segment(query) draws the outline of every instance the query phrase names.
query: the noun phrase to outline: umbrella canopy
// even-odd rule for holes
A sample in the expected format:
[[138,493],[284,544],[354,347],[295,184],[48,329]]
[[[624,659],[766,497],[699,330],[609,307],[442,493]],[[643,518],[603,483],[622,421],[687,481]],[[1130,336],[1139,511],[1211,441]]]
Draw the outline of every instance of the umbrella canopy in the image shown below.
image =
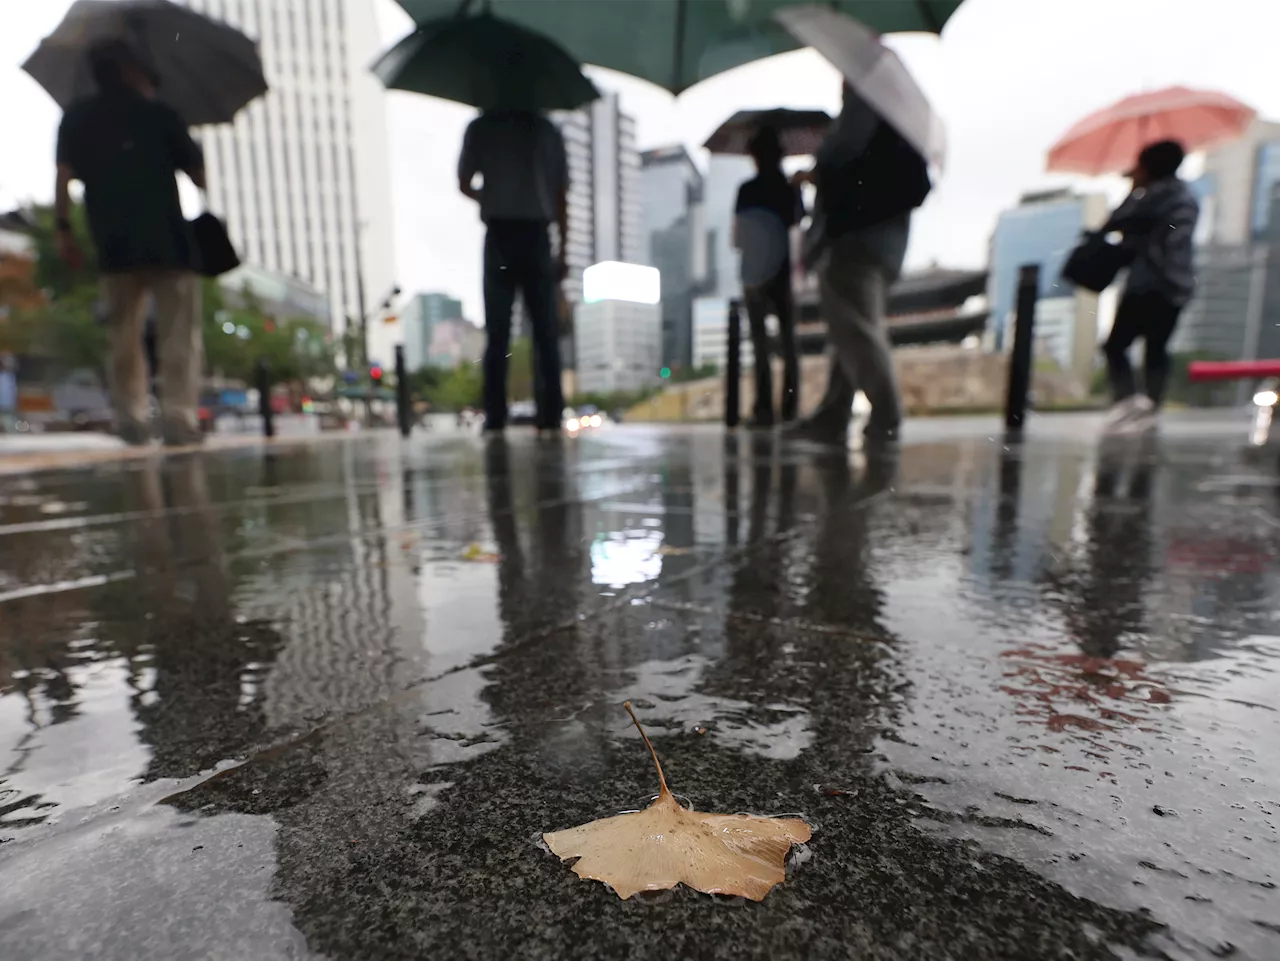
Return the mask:
[[827,6],[803,5],[779,10],[774,17],[798,41],[812,47],[836,67],[865,103],[893,128],[931,165],[939,170],[945,167],[946,135],[943,123],[897,54],[880,42],[879,37],[861,23]]
[[22,67],[65,109],[76,100],[96,93],[96,86],[90,74],[87,52],[104,41],[124,41],[154,70],[159,80],[159,96],[192,126],[230,122],[242,107],[268,90],[256,44],[239,30],[168,0],[76,0],[54,32],[44,40]]
[[[773,12],[794,4],[797,0],[397,0],[418,23],[454,14],[460,8],[486,9],[510,21],[555,37],[574,58],[641,78],[677,93],[722,71],[801,46],[771,19]],[[854,17],[881,33],[912,31],[939,33],[962,0],[827,0],[830,7]]]
[[770,127],[778,132],[785,156],[803,156],[813,154],[824,138],[832,118],[824,111],[777,108],[769,110],[745,110],[737,112],[714,132],[704,145],[705,149],[717,154],[744,155],[748,153],[748,143],[756,131],[762,127]]
[[596,99],[601,95],[568,53],[548,37],[484,13],[479,16],[451,17],[424,23],[375,61],[372,70],[386,87],[434,96],[486,109],[572,110]]
[[1226,94],[1182,87],[1173,87],[1126,98],[1079,121],[1050,149],[1047,166],[1048,171],[1096,175],[1128,172],[1143,147],[1153,142],[1170,139],[1179,141],[1188,152],[1204,149],[1242,135],[1256,115],[1253,109]]

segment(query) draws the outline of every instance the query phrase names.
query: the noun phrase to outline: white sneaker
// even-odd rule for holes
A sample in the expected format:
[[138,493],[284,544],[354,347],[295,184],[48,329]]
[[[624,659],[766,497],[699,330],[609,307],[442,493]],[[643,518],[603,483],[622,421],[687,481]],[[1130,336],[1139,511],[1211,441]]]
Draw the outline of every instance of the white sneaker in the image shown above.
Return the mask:
[[1129,422],[1146,420],[1155,413],[1156,406],[1146,394],[1134,394],[1133,397],[1127,397],[1115,405],[1107,416],[1104,429],[1110,435],[1122,430],[1128,433]]
[[1144,395],[1134,395],[1125,416],[1109,424],[1109,433],[1116,435],[1128,436],[1141,434],[1156,427],[1158,422],[1157,411],[1153,402]]
[[1113,428],[1131,417],[1135,412],[1141,401],[1146,399],[1143,395],[1135,394],[1114,404],[1108,413],[1104,423],[1107,429]]

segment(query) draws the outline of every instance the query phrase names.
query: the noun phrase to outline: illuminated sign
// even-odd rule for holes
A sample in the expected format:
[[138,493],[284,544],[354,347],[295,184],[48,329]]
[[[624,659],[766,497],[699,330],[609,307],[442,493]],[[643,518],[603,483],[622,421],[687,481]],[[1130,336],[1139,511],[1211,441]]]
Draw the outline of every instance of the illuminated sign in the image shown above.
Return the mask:
[[644,304],[659,304],[661,297],[660,273],[656,268],[620,262],[602,262],[588,267],[583,273],[583,298],[586,303],[591,303],[610,300]]

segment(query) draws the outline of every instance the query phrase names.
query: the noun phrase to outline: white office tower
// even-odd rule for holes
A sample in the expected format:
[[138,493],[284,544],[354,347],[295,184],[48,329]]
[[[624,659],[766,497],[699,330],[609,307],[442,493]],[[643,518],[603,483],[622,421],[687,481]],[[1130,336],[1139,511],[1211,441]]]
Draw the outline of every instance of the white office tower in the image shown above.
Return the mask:
[[636,392],[659,382],[662,363],[662,319],[660,274],[655,268],[618,262],[604,262],[588,267],[583,276],[583,301],[574,311],[577,342],[577,389],[579,393]]
[[582,109],[552,116],[564,137],[570,172],[568,262],[571,271],[564,290],[571,304],[582,299],[583,272],[594,263],[618,261],[640,264],[645,259],[643,218],[640,189],[640,156],[635,144],[635,120],[621,111],[617,94],[607,94]]
[[[394,281],[393,232],[384,91],[367,69],[381,47],[373,5],[366,0],[184,0],[190,7],[236,26],[258,41],[270,91],[239,113],[234,124],[204,128],[198,132],[206,153],[210,208],[223,217],[244,261],[304,280],[324,293],[330,301],[333,335],[339,341],[349,319],[360,317],[362,295],[367,307],[383,301]],[[370,359],[390,365],[396,328],[371,320],[369,327]]]

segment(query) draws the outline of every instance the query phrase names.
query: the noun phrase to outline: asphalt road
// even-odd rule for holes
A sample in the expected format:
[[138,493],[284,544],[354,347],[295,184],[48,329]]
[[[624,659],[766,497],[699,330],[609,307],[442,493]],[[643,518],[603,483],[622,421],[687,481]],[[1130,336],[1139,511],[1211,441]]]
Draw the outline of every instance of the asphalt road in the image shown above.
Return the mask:
[[[405,444],[388,437],[131,460],[0,480],[0,958],[15,959],[735,958],[1020,959],[1280,958],[1280,460],[1243,456],[1243,427],[1227,419],[1172,420],[1159,441],[1100,445],[1089,418],[1043,418],[1024,444],[1006,444],[985,421],[914,423],[897,463],[787,447],[770,436],[624,426],[557,442],[456,437]],[[804,814],[817,829],[785,882],[758,904],[678,890],[622,902],[602,884],[581,880],[539,845],[540,834],[634,807],[657,790],[648,760],[620,705],[629,698],[650,731],[673,788],[701,810]]]

